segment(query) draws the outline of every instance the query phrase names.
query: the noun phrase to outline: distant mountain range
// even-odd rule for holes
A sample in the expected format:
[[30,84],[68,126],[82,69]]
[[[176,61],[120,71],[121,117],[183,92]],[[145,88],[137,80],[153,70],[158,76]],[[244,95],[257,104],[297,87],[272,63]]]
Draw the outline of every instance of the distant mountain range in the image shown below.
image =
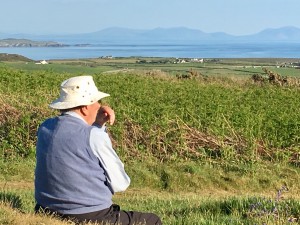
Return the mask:
[[6,39],[10,38],[19,39],[26,39],[34,41],[40,41],[55,42],[55,44],[68,45],[91,45],[114,44],[183,44],[199,44],[203,42],[251,42],[287,42],[300,43],[300,29],[295,27],[285,27],[274,29],[266,29],[258,33],[250,35],[236,36],[221,32],[211,33],[206,33],[200,30],[185,28],[187,27],[165,28],[158,28],[149,30],[133,29],[121,28],[117,27],[113,27],[90,33],[66,35],[42,35],[20,34],[10,34],[0,33],[0,39]]

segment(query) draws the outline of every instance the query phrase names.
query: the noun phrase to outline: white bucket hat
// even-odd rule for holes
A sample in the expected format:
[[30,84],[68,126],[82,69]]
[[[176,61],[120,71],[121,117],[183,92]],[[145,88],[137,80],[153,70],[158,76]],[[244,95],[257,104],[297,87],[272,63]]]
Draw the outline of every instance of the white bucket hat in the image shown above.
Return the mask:
[[93,80],[93,76],[76,76],[78,77],[73,77],[62,82],[60,89],[60,97],[51,103],[49,106],[54,109],[68,109],[83,105],[88,105],[92,104],[105,97],[110,95],[99,91],[98,90]]

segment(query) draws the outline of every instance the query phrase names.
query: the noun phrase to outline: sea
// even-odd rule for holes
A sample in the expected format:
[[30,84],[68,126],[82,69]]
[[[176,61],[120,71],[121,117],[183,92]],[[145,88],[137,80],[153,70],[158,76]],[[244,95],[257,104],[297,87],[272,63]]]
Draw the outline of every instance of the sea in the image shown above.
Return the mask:
[[72,45],[64,47],[10,47],[0,48],[0,53],[17,54],[24,56],[33,60],[70,59],[94,58],[109,57],[163,57],[186,58],[293,58],[300,59],[300,43],[271,43],[266,42],[264,43],[213,43],[191,44],[109,44],[104,44],[81,46]]

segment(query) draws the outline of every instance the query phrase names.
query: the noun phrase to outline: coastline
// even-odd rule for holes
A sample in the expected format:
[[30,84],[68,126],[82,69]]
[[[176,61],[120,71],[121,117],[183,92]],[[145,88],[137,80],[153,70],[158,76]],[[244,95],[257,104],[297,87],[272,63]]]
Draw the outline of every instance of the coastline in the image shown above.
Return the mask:
[[42,60],[75,59],[110,57],[150,57],[173,58],[253,58],[291,58],[296,59],[300,58],[300,43],[276,43],[254,44],[248,43],[242,44],[238,43],[234,44],[204,44],[190,45],[142,45],[116,45],[112,44],[102,45],[81,45],[52,47],[0,47],[0,53],[16,54],[24,56],[33,60]]

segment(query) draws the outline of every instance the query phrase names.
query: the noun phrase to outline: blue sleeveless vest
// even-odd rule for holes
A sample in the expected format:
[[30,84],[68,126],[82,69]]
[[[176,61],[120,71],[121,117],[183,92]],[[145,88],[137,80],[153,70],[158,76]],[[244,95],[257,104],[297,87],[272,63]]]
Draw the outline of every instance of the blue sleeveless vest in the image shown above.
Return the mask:
[[93,153],[90,146],[89,138],[92,127],[87,124],[78,118],[68,115],[64,115],[48,119],[39,127],[36,154],[35,187],[35,198],[38,204],[63,214],[79,214],[92,212],[104,209],[110,207],[112,203],[112,194],[109,188],[106,184],[105,172],[102,168],[97,157]]

